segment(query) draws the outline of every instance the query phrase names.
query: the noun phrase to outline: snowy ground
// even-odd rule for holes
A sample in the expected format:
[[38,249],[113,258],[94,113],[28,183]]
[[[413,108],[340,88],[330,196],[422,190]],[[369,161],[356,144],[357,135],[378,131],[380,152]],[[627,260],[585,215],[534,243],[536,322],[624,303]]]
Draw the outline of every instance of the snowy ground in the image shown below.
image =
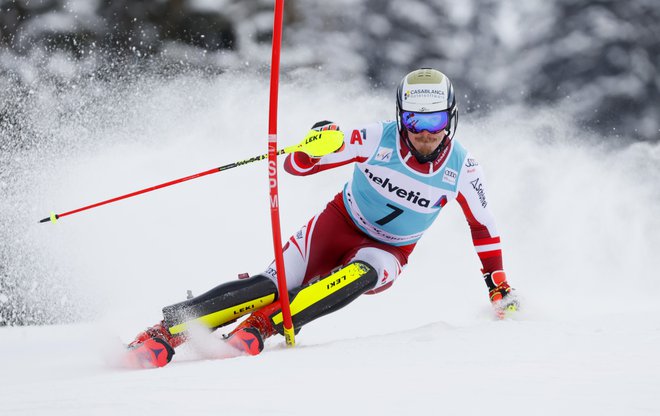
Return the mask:
[[[418,246],[405,273],[390,291],[362,298],[337,313],[309,325],[297,336],[298,347],[286,349],[281,338],[269,340],[264,355],[220,360],[212,359],[219,342],[213,334],[178,352],[172,365],[158,370],[126,371],[111,366],[119,344],[160,318],[160,307],[184,299],[187,288],[198,294],[241,273],[261,271],[271,259],[265,164],[256,163],[61,220],[57,225],[35,223],[52,209],[62,212],[103,199],[262,153],[265,149],[267,86],[227,75],[215,81],[188,79],[146,84],[135,92],[112,94],[73,120],[42,121],[66,143],[78,143],[50,156],[48,170],[33,170],[18,222],[31,247],[30,261],[65,277],[72,290],[66,303],[74,300],[86,313],[81,323],[61,326],[0,328],[0,394],[2,415],[235,415],[381,414],[522,415],[660,415],[660,308],[655,261],[659,245],[660,147],[640,144],[615,150],[583,140],[587,135],[557,112],[509,109],[485,118],[463,117],[457,136],[485,166],[491,191],[488,198],[497,217],[505,247],[505,262],[510,280],[522,297],[524,309],[515,320],[493,321],[466,224],[457,205],[450,205]],[[395,107],[391,96],[367,96],[360,86],[285,85],[281,87],[280,142],[294,144],[315,120],[327,118],[346,125],[390,118]],[[283,233],[289,235],[327,203],[350,174],[350,167],[311,178],[280,176]]]

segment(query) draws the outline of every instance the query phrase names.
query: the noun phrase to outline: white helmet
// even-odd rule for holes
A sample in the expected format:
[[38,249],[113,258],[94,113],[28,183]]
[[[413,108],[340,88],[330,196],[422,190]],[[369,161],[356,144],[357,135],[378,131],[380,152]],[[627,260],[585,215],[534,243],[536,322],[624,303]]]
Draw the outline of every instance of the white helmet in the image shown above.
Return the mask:
[[[412,153],[421,164],[435,160],[453,137],[456,129],[458,114],[453,86],[448,77],[441,72],[431,68],[422,68],[411,72],[402,79],[397,90],[397,123],[400,135],[405,141]],[[415,131],[414,129],[427,130],[433,133],[442,130],[447,130],[447,136],[430,155],[421,155],[410,142],[408,135],[408,130]]]

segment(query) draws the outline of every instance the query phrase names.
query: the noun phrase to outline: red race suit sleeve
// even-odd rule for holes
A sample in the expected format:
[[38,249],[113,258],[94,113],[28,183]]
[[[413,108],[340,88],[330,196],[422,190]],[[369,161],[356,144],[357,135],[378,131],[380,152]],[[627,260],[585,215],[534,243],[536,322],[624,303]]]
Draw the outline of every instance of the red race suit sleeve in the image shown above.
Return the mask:
[[344,145],[342,149],[334,153],[329,154],[319,158],[313,158],[303,152],[296,152],[288,155],[285,160],[284,165],[285,171],[293,175],[300,176],[306,176],[352,163],[366,161],[371,155],[376,148],[381,139],[383,130],[382,123],[376,123],[368,125],[354,128],[345,129],[340,127],[344,134]]

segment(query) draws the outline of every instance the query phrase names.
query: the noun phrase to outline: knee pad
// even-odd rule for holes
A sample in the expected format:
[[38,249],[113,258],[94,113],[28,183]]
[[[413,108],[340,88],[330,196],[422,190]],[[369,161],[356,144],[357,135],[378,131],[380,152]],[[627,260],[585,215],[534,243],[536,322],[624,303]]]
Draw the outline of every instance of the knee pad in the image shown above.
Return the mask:
[[372,266],[376,271],[378,275],[378,283],[365,294],[373,294],[378,293],[390,287],[402,272],[402,267],[396,256],[389,252],[379,248],[373,247],[363,247],[356,251],[350,261],[360,260]]
[[177,334],[185,331],[189,324],[193,323],[213,329],[229,324],[244,315],[264,307],[274,302],[278,293],[276,284],[267,277],[262,275],[258,275],[246,279],[233,281],[222,284],[201,295],[173,305],[163,308],[164,320],[171,334]]

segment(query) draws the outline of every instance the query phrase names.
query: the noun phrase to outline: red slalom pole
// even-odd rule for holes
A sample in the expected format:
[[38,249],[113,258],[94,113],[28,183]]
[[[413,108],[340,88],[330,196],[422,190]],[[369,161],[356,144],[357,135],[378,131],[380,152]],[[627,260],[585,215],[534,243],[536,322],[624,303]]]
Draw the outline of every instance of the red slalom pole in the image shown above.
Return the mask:
[[276,0],[275,5],[272,45],[269,116],[268,137],[268,168],[270,195],[270,207],[273,242],[278,283],[279,297],[283,318],[284,335],[288,346],[295,346],[295,335],[291,315],[283,255],[279,210],[278,185],[277,174],[278,170],[277,161],[277,120],[280,55],[282,33],[284,0]]

